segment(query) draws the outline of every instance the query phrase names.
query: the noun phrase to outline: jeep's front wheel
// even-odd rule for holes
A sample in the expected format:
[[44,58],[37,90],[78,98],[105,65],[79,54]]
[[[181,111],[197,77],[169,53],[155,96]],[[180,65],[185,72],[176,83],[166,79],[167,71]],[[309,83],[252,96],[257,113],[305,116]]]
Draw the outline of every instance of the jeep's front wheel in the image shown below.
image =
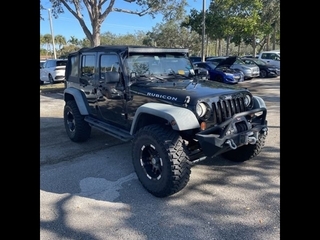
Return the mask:
[[191,172],[191,167],[188,161],[188,157],[185,151],[183,140],[179,134],[171,129],[156,125],[149,125],[139,130],[133,141],[132,148],[132,157],[133,165],[139,180],[146,190],[157,197],[166,197],[175,193],[183,189],[187,184],[189,180]]
[[80,112],[76,103],[74,100],[69,100],[71,101],[67,101],[64,107],[64,123],[67,134],[70,139],[75,142],[83,142],[87,140],[90,136],[91,132],[91,128],[88,123],[84,120],[84,116],[80,114]]
[[222,158],[223,156],[224,158],[234,162],[243,162],[247,160],[251,159],[258,155],[261,151],[265,144],[266,135],[264,134],[259,134],[258,138],[255,144],[250,144],[242,146],[234,150],[231,150],[222,154]]

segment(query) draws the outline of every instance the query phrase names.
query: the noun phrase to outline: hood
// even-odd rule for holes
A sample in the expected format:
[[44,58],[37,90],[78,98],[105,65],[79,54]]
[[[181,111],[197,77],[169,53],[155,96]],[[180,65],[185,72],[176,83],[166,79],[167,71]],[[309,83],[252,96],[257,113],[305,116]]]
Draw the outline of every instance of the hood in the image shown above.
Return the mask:
[[218,67],[223,67],[221,66],[228,67],[229,67],[233,65],[237,58],[236,56],[231,56],[233,57],[228,57],[224,60],[220,62],[217,66]]
[[195,104],[199,99],[217,97],[223,94],[229,94],[238,93],[242,91],[248,91],[240,86],[236,85],[224,84],[224,83],[207,80],[201,80],[196,82],[184,81],[177,83],[178,82],[148,83],[143,86],[140,82],[140,84],[132,84],[130,87],[131,91],[135,94],[153,98],[157,98],[161,101],[168,101],[173,102],[177,104],[184,104],[187,96],[190,97],[190,103]]

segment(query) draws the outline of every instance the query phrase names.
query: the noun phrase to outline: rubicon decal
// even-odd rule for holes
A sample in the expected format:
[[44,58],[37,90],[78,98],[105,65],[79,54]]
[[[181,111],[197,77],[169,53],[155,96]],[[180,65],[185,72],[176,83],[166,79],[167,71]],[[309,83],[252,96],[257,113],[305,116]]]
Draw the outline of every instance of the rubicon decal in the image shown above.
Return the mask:
[[169,96],[170,95],[165,95],[153,93],[148,92],[147,95],[148,96],[159,98],[173,101],[177,101],[178,99],[177,97]]

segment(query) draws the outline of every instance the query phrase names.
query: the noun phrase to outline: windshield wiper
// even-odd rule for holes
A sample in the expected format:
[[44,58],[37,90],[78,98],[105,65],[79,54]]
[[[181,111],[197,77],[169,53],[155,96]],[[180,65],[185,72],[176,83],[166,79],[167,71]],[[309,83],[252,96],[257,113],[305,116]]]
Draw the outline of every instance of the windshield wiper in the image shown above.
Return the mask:
[[159,75],[151,74],[150,76],[162,81],[165,81],[165,79],[161,77],[157,76]]
[[188,76],[176,73],[175,71],[171,69],[169,73],[168,72],[168,76],[182,77],[190,79],[189,78]]
[[146,79],[141,80],[143,79],[140,80],[142,81],[154,81],[155,79],[157,80],[166,81],[166,80],[156,75],[152,74],[148,75],[144,74],[140,74],[138,77],[138,79],[141,78],[148,78]]

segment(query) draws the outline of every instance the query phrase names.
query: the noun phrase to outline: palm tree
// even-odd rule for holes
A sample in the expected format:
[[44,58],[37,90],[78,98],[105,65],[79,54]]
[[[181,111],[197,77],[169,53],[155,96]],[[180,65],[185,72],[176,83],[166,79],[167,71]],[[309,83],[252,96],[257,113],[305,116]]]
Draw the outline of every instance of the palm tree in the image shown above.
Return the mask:
[[52,53],[53,51],[51,50],[53,45],[52,42],[52,35],[50,34],[45,34],[44,36],[43,34],[44,44],[46,44],[47,48],[47,52],[50,53],[48,52]]
[[58,46],[58,50],[60,50],[65,44],[66,46],[66,40],[64,36],[60,35],[56,35],[55,38],[55,42]]
[[78,46],[79,44],[79,39],[75,38],[77,37],[72,36],[71,37],[68,41],[68,43],[72,44],[73,45]]

